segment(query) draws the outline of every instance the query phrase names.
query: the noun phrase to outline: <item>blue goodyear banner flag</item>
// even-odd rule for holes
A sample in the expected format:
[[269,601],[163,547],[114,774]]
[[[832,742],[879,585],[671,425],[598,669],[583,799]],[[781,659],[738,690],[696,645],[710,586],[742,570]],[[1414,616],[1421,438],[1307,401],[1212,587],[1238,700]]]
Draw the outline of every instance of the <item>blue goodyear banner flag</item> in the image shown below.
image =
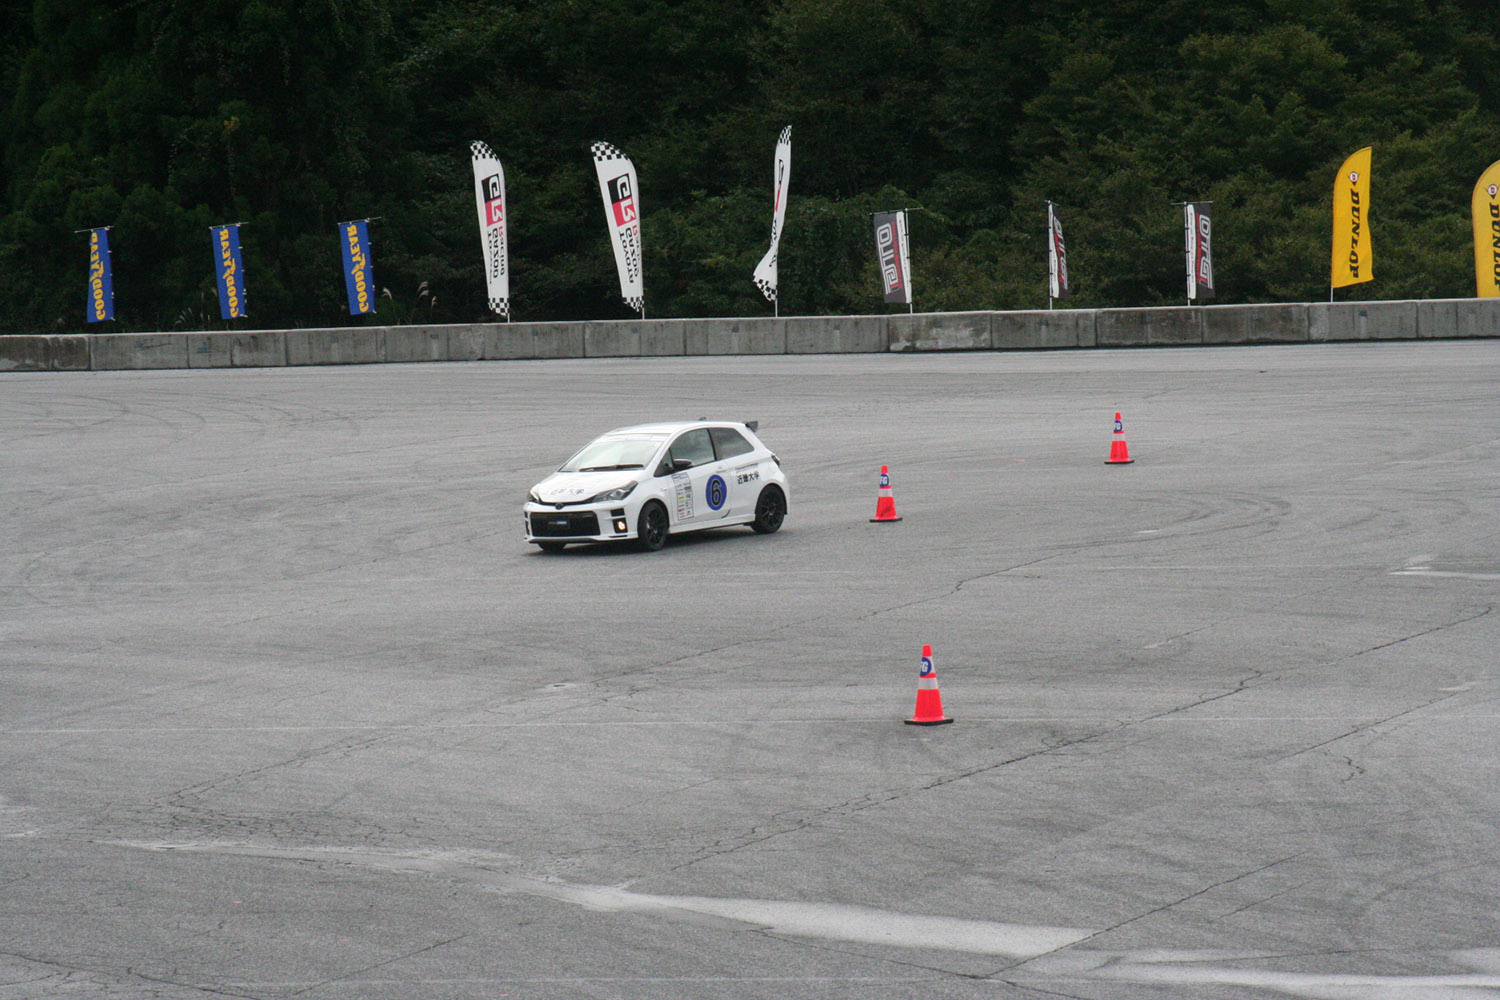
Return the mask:
[[90,246],[88,292],[86,320],[90,323],[114,320],[114,297],[112,283],[112,268],[107,227],[89,230]]
[[226,320],[244,318],[247,314],[239,231],[240,225],[236,223],[211,227],[212,240],[218,284],[218,291],[222,318]]
[[373,273],[369,249],[368,220],[338,223],[343,259],[343,267],[350,314],[358,316],[375,313]]

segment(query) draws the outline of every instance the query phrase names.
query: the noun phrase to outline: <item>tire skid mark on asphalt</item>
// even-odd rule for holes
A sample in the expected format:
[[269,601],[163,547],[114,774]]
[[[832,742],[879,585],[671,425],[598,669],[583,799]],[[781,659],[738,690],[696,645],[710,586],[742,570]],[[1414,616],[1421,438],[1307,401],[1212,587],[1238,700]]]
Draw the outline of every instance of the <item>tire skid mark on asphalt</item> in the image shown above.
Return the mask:
[[505,894],[520,894],[564,903],[599,913],[640,914],[728,932],[748,932],[810,940],[990,955],[1013,959],[1018,963],[985,978],[1023,987],[1038,980],[1106,981],[1184,987],[1229,986],[1267,990],[1316,1000],[1346,996],[1386,997],[1500,995],[1500,977],[1493,947],[1436,952],[1464,972],[1432,974],[1381,974],[1279,970],[1251,967],[1249,963],[1316,961],[1317,954],[1207,949],[1098,949],[1079,946],[1109,931],[902,912],[840,903],[639,893],[617,886],[577,884],[518,875],[499,869],[515,858],[494,852],[462,851],[391,852],[367,848],[315,846],[276,848],[236,842],[160,842],[116,840],[102,844],[156,852],[181,852],[351,866],[406,874],[435,876]]
[[[790,725],[827,726],[831,721],[885,726],[891,723],[889,713],[864,717],[742,718],[583,720],[546,718],[523,721],[472,721],[424,723],[366,722],[262,725],[146,726],[24,726],[0,730],[0,736],[98,736],[115,734],[133,737],[179,734],[196,735],[367,731],[414,732],[469,730],[477,731],[552,728],[722,727],[726,728],[775,727]],[[1203,703],[1197,703],[1130,722],[1132,726],[1165,722],[1235,726],[1300,723],[1319,725],[1352,719],[1347,715],[1197,715],[1178,719],[1172,715]],[[1113,721],[1114,715],[965,715],[965,722],[1006,724],[1098,725]],[[1462,720],[1476,725],[1500,722],[1500,714],[1466,714]],[[1404,723],[1452,727],[1454,718],[1411,719]],[[1370,717],[1369,725],[1375,725],[1394,717]]]
[[[863,621],[888,613],[947,599],[960,593],[966,585],[1026,569],[1079,552],[1124,545],[1140,545],[1256,528],[1260,528],[1259,535],[1276,530],[1282,518],[1291,511],[1292,505],[1284,501],[1252,494],[1225,494],[1220,498],[1231,502],[1227,508],[1198,501],[1188,501],[1188,510],[1149,534],[1126,537],[1104,537],[1054,545],[1049,552],[1019,563],[959,580],[945,592],[874,610],[858,617],[855,621]],[[1199,525],[1225,512],[1234,513],[1235,508],[1251,508],[1249,517],[1233,517],[1230,523]],[[1162,503],[1183,499],[1173,494],[1160,494],[1155,498]],[[1196,526],[1189,530],[1173,530],[1187,525]]]

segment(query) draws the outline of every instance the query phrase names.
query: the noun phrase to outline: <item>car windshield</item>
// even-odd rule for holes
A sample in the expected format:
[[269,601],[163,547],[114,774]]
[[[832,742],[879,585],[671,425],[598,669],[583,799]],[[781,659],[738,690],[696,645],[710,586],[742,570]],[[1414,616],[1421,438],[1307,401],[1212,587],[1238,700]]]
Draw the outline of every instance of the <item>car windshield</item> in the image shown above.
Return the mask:
[[663,437],[628,437],[606,436],[592,442],[567,461],[558,471],[565,472],[610,471],[643,468],[661,446]]

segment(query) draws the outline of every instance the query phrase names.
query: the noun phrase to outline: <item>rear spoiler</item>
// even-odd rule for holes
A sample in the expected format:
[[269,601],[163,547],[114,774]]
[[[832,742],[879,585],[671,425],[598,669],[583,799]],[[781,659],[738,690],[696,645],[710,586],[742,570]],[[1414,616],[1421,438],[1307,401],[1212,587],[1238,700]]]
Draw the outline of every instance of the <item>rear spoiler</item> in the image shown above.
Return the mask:
[[[755,432],[758,428],[758,420],[741,421],[751,432]],[[703,416],[696,418],[700,421],[708,421],[710,418]]]

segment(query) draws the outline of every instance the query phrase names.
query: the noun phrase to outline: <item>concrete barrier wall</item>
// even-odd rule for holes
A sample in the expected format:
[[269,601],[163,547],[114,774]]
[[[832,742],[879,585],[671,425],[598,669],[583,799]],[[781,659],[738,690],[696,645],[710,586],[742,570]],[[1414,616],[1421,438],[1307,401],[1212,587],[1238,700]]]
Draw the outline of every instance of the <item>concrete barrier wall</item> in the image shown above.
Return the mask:
[[513,360],[579,358],[585,357],[586,323],[508,323],[486,325],[482,360]]
[[785,322],[778,318],[744,318],[740,319],[693,319],[672,321],[683,325],[684,337],[684,353],[688,355],[749,355],[782,354],[787,352],[787,335]]
[[[1500,337],[1500,298],[1492,298],[1465,300],[1457,300],[1457,330],[1451,336],[1464,337]],[[1439,337],[1446,335],[1442,332],[1435,331],[1429,335]]]
[[556,323],[509,323],[181,333],[0,336],[0,372],[219,368],[524,359],[1001,350],[1329,342],[1372,340],[1500,337],[1500,298],[1403,301],[1265,304],[1087,310],[1081,309],[814,317],[639,320]]
[[912,351],[987,350],[992,348],[992,312],[964,312],[960,313],[894,314],[887,318],[890,351]]
[[888,351],[890,344],[887,315],[870,316],[796,317],[785,318],[787,353],[797,354],[818,353],[875,353]]
[[1422,338],[1473,337],[1493,338],[1500,337],[1500,298],[1423,300],[1417,301],[1417,336]]
[[294,366],[380,363],[384,359],[385,336],[387,329],[400,332],[410,328],[359,327],[286,331],[286,364]]
[[1097,310],[1054,309],[1046,310],[999,312],[991,314],[992,346],[996,349],[1062,349],[1097,346]]
[[39,335],[27,336],[0,337],[0,371],[85,371],[90,369],[90,357],[89,338],[85,335]]
[[681,356],[685,353],[685,330],[680,322],[669,320],[641,320],[637,321],[619,321],[589,322],[584,325],[584,357],[593,358],[606,357]]
[[1202,308],[1182,306],[1144,309],[1103,309],[1098,311],[1096,320],[1097,346],[1178,346],[1203,344]]
[[1383,302],[1335,303],[1317,303],[1309,306],[1309,340],[1316,341],[1382,340],[1415,338],[1417,334],[1418,303],[1414,301],[1388,301]]
[[1309,338],[1308,306],[1304,304],[1267,304],[1243,306],[1232,305],[1201,307],[1202,343],[1220,345],[1267,343],[1306,343]]
[[198,368],[241,367],[277,367],[286,365],[287,352],[286,343],[287,334],[283,331],[262,331],[258,332],[211,332],[188,334],[187,348],[189,367]]
[[90,353],[90,368],[95,371],[176,369],[188,367],[188,346],[191,335],[171,334],[117,334],[113,335],[87,335]]

